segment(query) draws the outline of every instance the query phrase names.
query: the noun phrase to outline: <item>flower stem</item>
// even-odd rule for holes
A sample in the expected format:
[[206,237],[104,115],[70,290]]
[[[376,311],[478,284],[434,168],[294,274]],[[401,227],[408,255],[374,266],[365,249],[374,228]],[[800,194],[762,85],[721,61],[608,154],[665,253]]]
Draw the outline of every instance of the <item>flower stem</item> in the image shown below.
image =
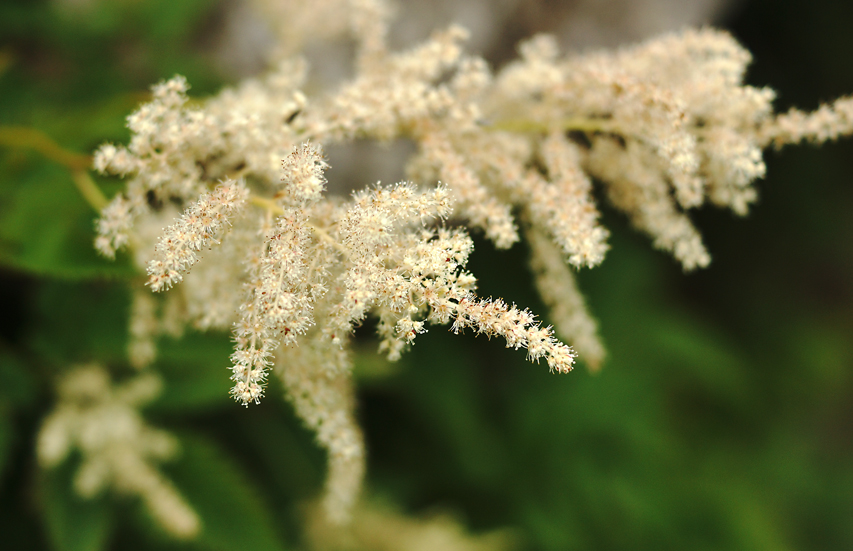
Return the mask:
[[[338,242],[327,232],[323,229],[309,222],[305,222],[321,240],[325,241],[331,245],[347,257],[350,253],[345,247]],[[249,200],[250,202],[271,212],[280,215],[284,213],[283,209],[271,199],[254,195],[250,195]]]
[[44,133],[34,128],[10,126],[0,126],[0,146],[31,149],[45,157],[64,166],[71,171],[71,175],[76,187],[88,204],[95,210],[100,212],[108,203],[107,199],[89,175],[87,171],[92,161],[91,157],[65,149]]

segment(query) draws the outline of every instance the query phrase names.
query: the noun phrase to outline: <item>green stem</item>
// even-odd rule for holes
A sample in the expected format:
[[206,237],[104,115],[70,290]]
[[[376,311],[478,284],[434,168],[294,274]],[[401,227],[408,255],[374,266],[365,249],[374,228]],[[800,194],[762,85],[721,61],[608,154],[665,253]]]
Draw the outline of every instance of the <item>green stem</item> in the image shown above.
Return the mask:
[[72,171],[72,178],[77,188],[83,197],[93,209],[99,212],[103,210],[107,205],[109,201],[85,170]]
[[32,149],[43,156],[64,166],[71,171],[71,175],[76,187],[83,197],[92,208],[99,212],[109,203],[107,199],[89,175],[87,171],[91,164],[92,160],[90,156],[81,154],[65,149],[41,131],[28,127],[0,126],[0,145],[8,147]]
[[91,157],[70,151],[61,147],[43,132],[29,127],[0,126],[0,145],[12,147],[33,149],[44,156],[72,170],[87,170],[91,165]]

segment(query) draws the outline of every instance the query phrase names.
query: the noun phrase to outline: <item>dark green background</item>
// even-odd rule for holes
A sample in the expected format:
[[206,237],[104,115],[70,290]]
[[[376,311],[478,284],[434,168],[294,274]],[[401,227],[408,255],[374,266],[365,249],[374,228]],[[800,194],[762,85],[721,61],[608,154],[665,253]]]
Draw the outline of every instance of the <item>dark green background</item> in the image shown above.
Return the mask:
[[[655,549],[853,550],[853,142],[767,151],[768,177],[759,184],[761,200],[745,220],[710,208],[694,214],[714,261],[709,269],[688,276],[611,211],[604,212],[613,247],[602,267],[581,273],[581,284],[600,323],[610,357],[597,377],[582,369],[557,377],[496,342],[432,329],[400,363],[388,369],[371,353],[368,331],[359,332],[360,415],[369,445],[368,490],[410,513],[449,509],[475,531],[507,526],[518,528],[525,550]],[[128,283],[133,273],[126,258],[108,264],[91,250],[93,213],[78,195],[66,170],[31,152],[0,147],[0,548],[70,550],[179,548],[156,529],[134,500],[79,501],[68,489],[74,461],[47,475],[34,464],[34,434],[52,403],[50,380],[73,363],[95,360],[108,364],[118,378],[130,374],[125,358]],[[177,73],[187,75],[195,98],[213,93],[222,85],[205,46],[222,13],[216,2],[160,0],[108,6],[81,20],[58,15],[46,2],[6,1],[0,4],[0,52],[12,55],[12,64],[0,77],[0,125],[26,125],[42,130],[69,149],[87,153],[104,140],[127,141],[124,117],[142,100],[149,84]],[[146,410],[151,421],[180,435],[183,455],[163,468],[204,519],[207,530],[191,549],[290,549],[300,545],[300,503],[320,490],[325,460],[282,399],[267,399],[262,406],[244,409],[227,400],[229,336],[192,334],[180,341],[163,340],[158,369],[166,379],[165,393]],[[748,82],[777,89],[779,110],[795,105],[808,109],[853,90],[853,3],[753,1],[746,3],[723,22],[756,56]],[[523,246],[499,254],[480,240],[470,266],[481,282],[481,292],[544,311],[531,289]],[[97,180],[109,194],[121,182]]]

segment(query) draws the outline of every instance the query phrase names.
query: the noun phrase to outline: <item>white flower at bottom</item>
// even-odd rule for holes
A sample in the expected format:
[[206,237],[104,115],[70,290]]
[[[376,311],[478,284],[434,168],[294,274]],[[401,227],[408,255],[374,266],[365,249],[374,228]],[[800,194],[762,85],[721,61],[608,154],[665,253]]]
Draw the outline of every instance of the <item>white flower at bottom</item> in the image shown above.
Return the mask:
[[163,529],[178,538],[191,538],[198,534],[201,524],[197,515],[173,486],[156,468],[156,463],[174,456],[178,448],[177,440],[168,433],[148,426],[139,412],[140,405],[153,399],[160,392],[161,380],[152,374],[141,375],[119,386],[113,385],[107,372],[99,364],[76,366],[58,382],[59,402],[43,423],[38,436],[37,451],[39,462],[43,468],[53,468],[66,459],[72,448],[79,449],[83,459],[73,482],[80,497],[91,498],[108,488],[119,493],[137,495]]

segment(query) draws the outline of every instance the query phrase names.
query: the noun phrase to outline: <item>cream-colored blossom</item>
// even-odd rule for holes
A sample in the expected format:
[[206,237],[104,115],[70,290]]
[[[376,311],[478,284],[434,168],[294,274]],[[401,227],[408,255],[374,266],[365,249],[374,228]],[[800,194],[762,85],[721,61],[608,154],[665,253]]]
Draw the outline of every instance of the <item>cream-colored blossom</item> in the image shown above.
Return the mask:
[[530,264],[535,276],[536,288],[550,312],[550,318],[553,320],[556,334],[575,348],[579,357],[594,371],[599,369],[605,357],[605,351],[598,334],[597,323],[588,311],[572,270],[564,261],[560,250],[540,231],[532,228],[525,236],[531,251]]
[[335,524],[344,524],[350,520],[353,506],[358,499],[365,468],[365,450],[363,437],[355,416],[355,399],[348,355],[342,348],[329,346],[322,341],[314,341],[302,346],[285,348],[277,361],[276,370],[287,391],[287,397],[300,417],[311,430],[315,431],[317,441],[328,453],[327,475],[323,505],[328,520]]
[[815,111],[811,113],[806,113],[796,108],[767,122],[761,130],[761,144],[773,143],[777,148],[787,144],[795,144],[805,140],[815,143],[820,143],[836,139],[841,136],[848,135],[853,131],[853,97],[847,96],[839,99],[830,104],[823,104]]
[[426,135],[423,140],[424,157],[437,166],[440,180],[453,186],[454,193],[459,200],[459,208],[474,227],[482,228],[498,248],[508,248],[518,240],[518,233],[512,218],[509,205],[502,203],[489,194],[488,190],[481,183],[476,173],[468,167],[463,157],[454,151],[447,139],[437,133]]
[[464,296],[452,307],[445,301],[445,305],[455,311],[453,330],[457,332],[469,327],[488,336],[496,335],[505,338],[508,348],[527,348],[529,360],[536,361],[544,357],[550,369],[559,373],[567,373],[573,369],[575,355],[571,348],[560,342],[555,338],[551,327],[542,327],[537,323],[533,314],[526,310],[520,310],[514,305],[510,307],[501,300],[479,300],[471,296]]
[[409,516],[396,511],[386,504],[372,500],[361,500],[355,508],[351,524],[345,527],[330,526],[320,508],[312,507],[308,512],[306,535],[308,548],[317,551],[431,551],[435,550],[450,551],[507,551],[523,548],[521,538],[511,530],[502,529],[479,533],[472,533],[454,516],[444,513]]
[[671,196],[669,188],[662,174],[657,169],[659,160],[643,144],[629,143],[624,147],[611,139],[597,138],[589,154],[588,163],[589,171],[606,183],[608,197],[616,207],[627,212],[635,226],[652,237],[654,246],[671,253],[688,270],[707,266],[711,258],[702,243],[701,237],[686,214],[680,210]]
[[157,306],[155,298],[143,289],[133,289],[129,325],[128,357],[132,366],[138,369],[146,367],[153,362],[156,356],[156,346],[155,339],[159,331],[159,325],[156,313]]
[[[710,29],[686,30],[613,51],[563,55],[552,37],[537,36],[519,45],[520,58],[494,72],[482,58],[464,52],[465,30],[453,25],[406,51],[390,51],[385,39],[392,10],[384,0],[324,0],[319,4],[257,2],[283,16],[274,20],[280,40],[269,75],[246,81],[205,101],[189,104],[187,81],[179,76],[155,85],[152,100],[127,117],[132,137],[127,147],[107,143],[94,154],[97,170],[127,178],[127,187],[101,213],[95,247],[110,258],[122,247],[136,247],[136,262],[148,270],[150,288],[180,294],[161,315],[159,329],[191,323],[200,328],[233,329],[232,394],[240,404],[259,403],[270,368],[275,364],[296,410],[331,457],[325,510],[341,522],[355,502],[364,467],[364,449],[354,418],[348,350],[353,330],[374,315],[382,351],[395,360],[433,323],[500,337],[560,374],[572,370],[576,354],[528,311],[500,298],[485,300],[476,295],[476,278],[465,269],[474,245],[467,231],[481,232],[498,248],[507,248],[527,234],[540,292],[560,333],[597,367],[604,353],[569,268],[596,267],[606,257],[608,231],[600,223],[596,190],[687,270],[706,266],[711,258],[691,220],[691,210],[709,203],[743,215],[757,197],[753,182],[764,175],[763,147],[807,140],[823,141],[853,132],[853,103],[848,97],[808,115],[798,111],[774,115],[772,90],[744,85],[743,76],[752,56],[727,33]],[[324,146],[356,140],[399,140],[413,141],[415,153],[402,161],[412,182],[368,187],[348,198],[326,196]],[[357,43],[353,74],[335,90],[309,91],[306,62],[293,55],[312,39],[348,33]],[[149,302],[135,305],[132,361],[141,365],[151,360],[154,329]],[[166,226],[155,246],[149,234]],[[185,212],[172,225],[174,204]]]
[[189,206],[177,222],[166,228],[163,235],[154,250],[155,256],[148,264],[147,271],[149,277],[148,284],[154,292],[168,289],[183,279],[183,274],[188,273],[192,267],[199,259],[198,252],[215,241],[216,236],[228,223],[229,217],[242,207],[248,194],[248,190],[242,182],[226,181],[211,193],[202,195],[199,200]]
[[73,367],[57,384],[58,403],[42,424],[37,443],[38,460],[43,468],[52,468],[64,461],[73,449],[80,450],[82,461],[74,479],[74,488],[81,497],[91,498],[107,489],[140,498],[152,516],[163,529],[179,538],[193,538],[201,528],[199,517],[168,480],[157,469],[156,464],[174,456],[179,448],[176,439],[167,432],[150,427],[140,414],[139,407],[160,394],[161,380],[150,372],[120,385],[113,384],[107,371],[96,364]]
[[[116,251],[126,246],[129,240],[129,234],[133,225],[133,205],[123,195],[119,194],[104,208],[98,221],[97,226],[98,235],[95,241],[95,247],[100,253],[109,258],[114,259]],[[109,145],[104,148],[114,149],[113,145]]]
[[555,133],[542,143],[542,157],[551,182],[546,182],[535,171],[529,171],[525,183],[530,195],[529,204],[531,218],[546,228],[563,251],[569,263],[577,267],[593,267],[601,262],[608,247],[606,243],[608,232],[598,224],[598,213],[591,195],[592,183],[582,168],[580,148],[570,142],[560,133]]

